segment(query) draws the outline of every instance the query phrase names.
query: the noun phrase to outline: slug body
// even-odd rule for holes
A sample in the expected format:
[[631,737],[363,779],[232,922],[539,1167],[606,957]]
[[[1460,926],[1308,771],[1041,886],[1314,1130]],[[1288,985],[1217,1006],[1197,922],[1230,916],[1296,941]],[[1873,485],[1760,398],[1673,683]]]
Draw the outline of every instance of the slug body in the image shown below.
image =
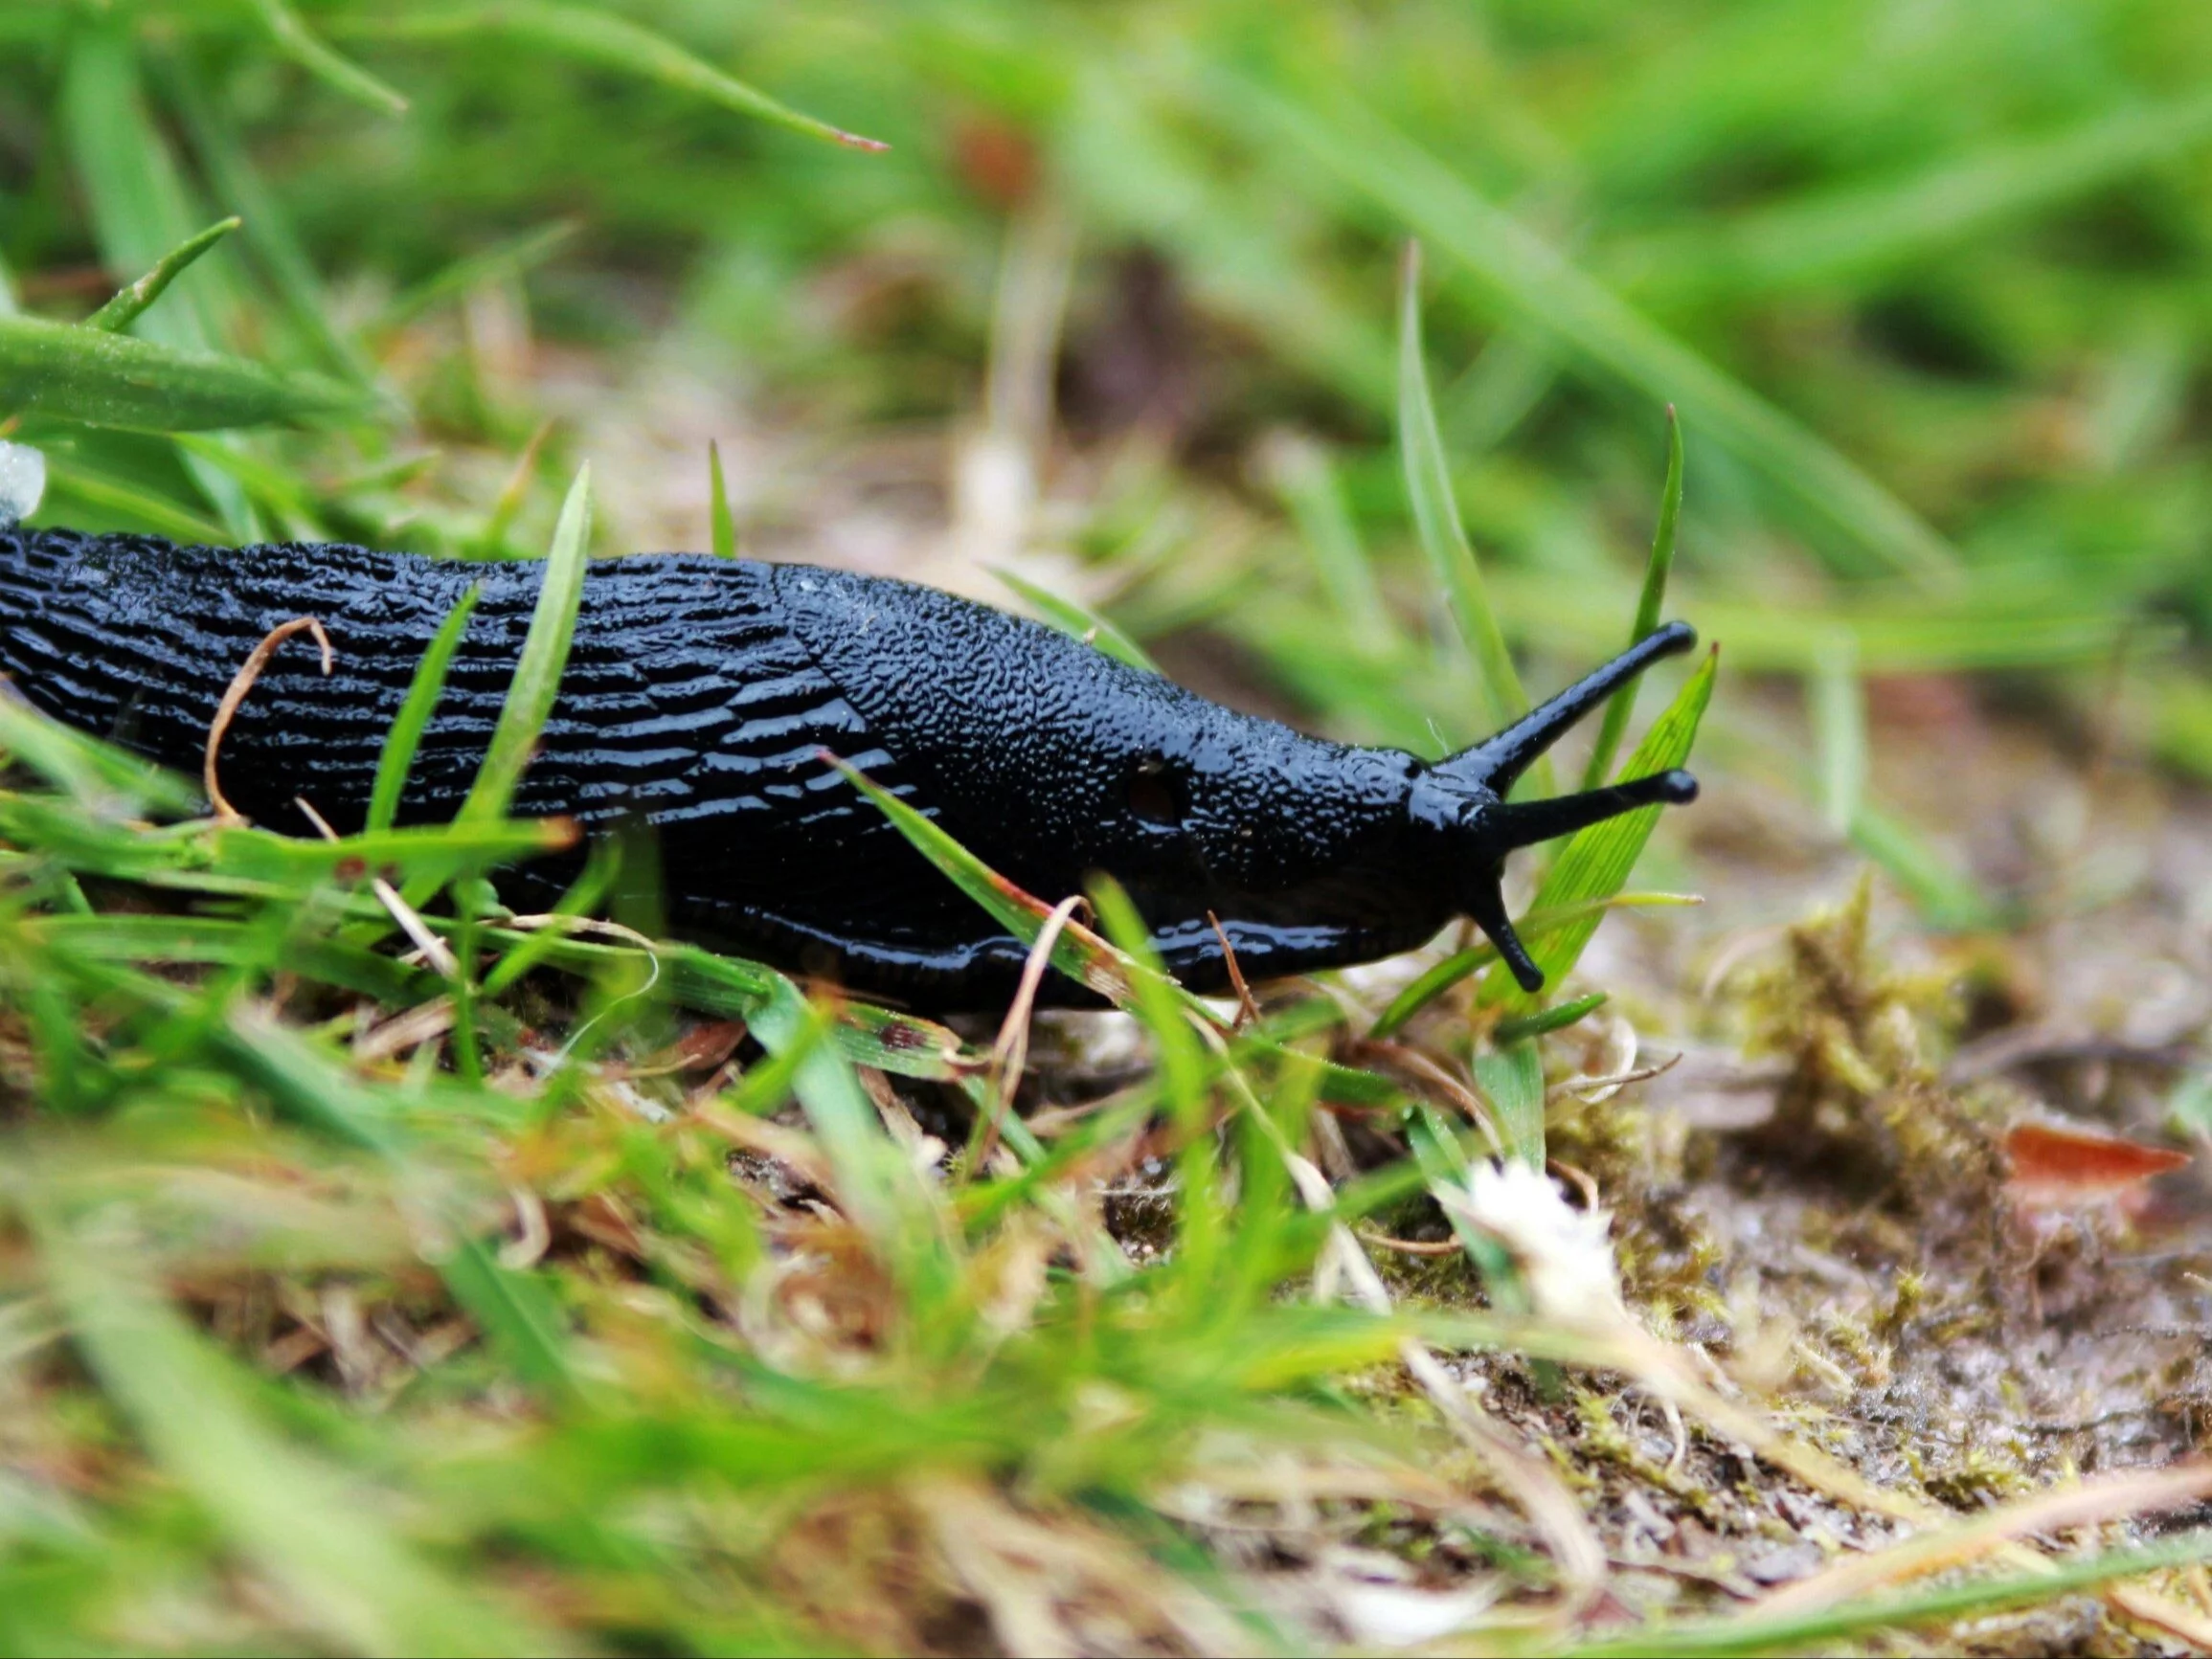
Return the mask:
[[[834,753],[933,818],[995,868],[1048,902],[1080,891],[1101,870],[1127,887],[1169,969],[1200,992],[1229,984],[1224,935],[1250,979],[1363,962],[1418,945],[1458,915],[1477,920],[1531,990],[1543,982],[1508,925],[1498,882],[1507,851],[1646,804],[1693,798],[1695,782],[1677,772],[1556,800],[1506,804],[1513,780],[1567,726],[1654,660],[1693,642],[1682,624],[1663,629],[1489,742],[1433,764],[1399,751],[1328,743],[1219,706],[1050,629],[924,587],[816,568],[661,554],[593,562],[556,705],[511,809],[519,816],[568,814],[592,830],[642,819],[656,831],[667,920],[675,932],[925,1008],[1003,1007],[1027,952],[937,872],[824,757]],[[0,532],[0,670],[43,712],[183,772],[197,771],[216,706],[246,658],[271,630],[304,616],[321,619],[336,654],[327,678],[306,640],[287,644],[266,664],[221,742],[220,777],[234,804],[264,826],[305,831],[299,799],[344,831],[363,824],[384,739],[430,637],[473,583],[483,590],[401,797],[400,822],[445,822],[464,799],[485,750],[531,618],[541,573],[533,564],[462,564],[332,545],[183,548],[150,538],[23,529]],[[561,876],[518,869],[501,883],[539,904]]]

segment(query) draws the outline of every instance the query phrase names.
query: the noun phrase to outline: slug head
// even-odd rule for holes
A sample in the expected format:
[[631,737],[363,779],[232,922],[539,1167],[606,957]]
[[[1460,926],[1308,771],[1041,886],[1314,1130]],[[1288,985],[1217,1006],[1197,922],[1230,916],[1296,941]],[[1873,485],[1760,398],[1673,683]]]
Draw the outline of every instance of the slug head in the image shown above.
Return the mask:
[[1699,786],[1689,773],[1676,770],[1576,794],[1524,803],[1505,799],[1524,772],[1571,726],[1659,658],[1692,649],[1696,635],[1679,621],[1655,632],[1496,736],[1423,770],[1412,781],[1407,810],[1415,835],[1428,844],[1422,866],[1450,871],[1455,908],[1479,925],[1524,991],[1535,993],[1546,982],[1507,918],[1501,886],[1506,854],[1646,806],[1695,800]]

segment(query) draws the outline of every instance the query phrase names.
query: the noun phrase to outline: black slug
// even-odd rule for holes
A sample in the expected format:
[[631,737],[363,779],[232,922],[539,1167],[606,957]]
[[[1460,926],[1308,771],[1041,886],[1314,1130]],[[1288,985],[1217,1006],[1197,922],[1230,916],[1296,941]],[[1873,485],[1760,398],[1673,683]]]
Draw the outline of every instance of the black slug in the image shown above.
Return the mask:
[[[1666,626],[1490,740],[1433,764],[1397,750],[1343,746],[1230,710],[1037,624],[919,586],[811,567],[663,554],[593,562],[557,704],[512,809],[519,815],[571,814],[589,828],[640,818],[656,828],[671,929],[867,993],[942,1011],[1004,1005],[1027,952],[940,875],[822,756],[834,752],[934,818],[991,864],[1039,897],[1058,901],[1104,870],[1129,889],[1169,968],[1195,991],[1226,987],[1225,934],[1248,979],[1358,963],[1417,946],[1457,916],[1478,922],[1529,990],[1543,981],[1508,923],[1499,884],[1506,853],[1646,804],[1692,800],[1696,782],[1679,770],[1553,800],[1505,803],[1516,778],[1567,727],[1658,658],[1691,647],[1686,625]],[[197,770],[216,706],[246,658],[273,628],[307,615],[322,620],[336,653],[328,678],[305,641],[281,650],[260,675],[222,741],[221,782],[236,806],[264,825],[302,828],[297,796],[343,831],[362,824],[383,740],[429,638],[473,581],[484,589],[403,795],[401,822],[443,822],[464,798],[485,751],[530,619],[541,574],[531,564],[461,564],[331,544],[184,549],[153,538],[26,529],[0,532],[0,665],[30,703],[61,721],[187,773]],[[540,898],[551,876],[514,872]]]

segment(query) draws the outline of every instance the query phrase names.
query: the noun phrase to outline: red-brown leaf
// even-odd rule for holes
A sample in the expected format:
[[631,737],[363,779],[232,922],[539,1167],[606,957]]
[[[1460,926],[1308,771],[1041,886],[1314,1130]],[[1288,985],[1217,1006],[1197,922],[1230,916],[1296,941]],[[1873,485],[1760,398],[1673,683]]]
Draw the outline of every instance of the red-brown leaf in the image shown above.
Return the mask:
[[2042,1122],[2014,1125],[2005,1137],[2005,1151],[2011,1171],[2005,1189],[2016,1202],[2031,1207],[2091,1203],[2116,1198],[2155,1177],[2182,1168],[2191,1161],[2188,1154],[2090,1130]]

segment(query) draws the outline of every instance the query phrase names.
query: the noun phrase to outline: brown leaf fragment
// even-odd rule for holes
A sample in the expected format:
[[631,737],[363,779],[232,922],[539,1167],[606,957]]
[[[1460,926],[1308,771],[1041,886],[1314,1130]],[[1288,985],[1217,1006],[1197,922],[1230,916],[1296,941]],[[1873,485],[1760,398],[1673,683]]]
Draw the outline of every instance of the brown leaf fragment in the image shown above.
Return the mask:
[[2004,1150],[2009,1171],[2004,1189],[2016,1204],[2030,1208],[2097,1203],[2119,1198],[2152,1177],[2182,1168],[2190,1162],[2189,1154],[2076,1126],[2041,1121],[2018,1123],[2005,1133]]
[[682,1068],[688,1071],[712,1070],[730,1059],[747,1035],[747,1026],[743,1020],[723,1020],[694,1026],[682,1037],[676,1046]]

